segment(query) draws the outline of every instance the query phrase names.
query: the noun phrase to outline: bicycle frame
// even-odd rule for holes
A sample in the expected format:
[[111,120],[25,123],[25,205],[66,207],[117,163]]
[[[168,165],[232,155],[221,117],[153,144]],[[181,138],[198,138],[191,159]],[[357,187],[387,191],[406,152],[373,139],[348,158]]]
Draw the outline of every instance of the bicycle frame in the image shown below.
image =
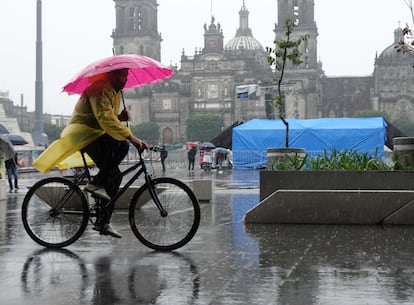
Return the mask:
[[[126,182],[123,187],[119,189],[117,193],[105,206],[107,206],[112,203],[115,203],[139,177],[143,174],[145,178],[145,182],[148,186],[151,197],[160,211],[162,217],[164,217],[168,215],[166,211],[163,207],[154,189],[151,174],[148,173],[144,158],[143,158],[141,153],[139,153],[139,161],[135,164],[129,167],[120,173],[120,176],[123,177],[140,167],[138,171]],[[84,173],[81,174],[79,178],[75,179],[75,185],[87,178],[90,183],[91,178],[88,166],[87,165],[86,159],[84,156],[84,152],[81,152],[84,163]]]

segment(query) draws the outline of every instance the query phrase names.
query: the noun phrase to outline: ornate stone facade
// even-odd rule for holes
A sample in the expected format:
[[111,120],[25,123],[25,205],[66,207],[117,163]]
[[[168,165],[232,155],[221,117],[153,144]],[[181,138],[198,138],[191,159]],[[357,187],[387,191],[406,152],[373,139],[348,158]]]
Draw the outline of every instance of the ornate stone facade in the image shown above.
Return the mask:
[[[182,52],[180,68],[174,66],[175,74],[171,79],[146,87],[127,91],[125,95],[129,109],[133,117],[132,125],[153,120],[161,126],[161,142],[170,143],[186,141],[186,121],[190,114],[216,114],[222,116],[227,127],[237,121],[266,117],[265,104],[265,97],[275,93],[274,76],[267,63],[267,55],[262,45],[253,36],[248,24],[248,11],[244,2],[239,12],[240,25],[235,37],[225,44],[223,40],[223,30],[219,22],[212,18],[209,24],[204,24],[204,47],[190,56]],[[395,52],[393,46],[401,34],[401,29],[396,30],[395,41],[375,60],[375,70],[371,76],[363,77],[326,77],[321,64],[317,59],[317,42],[318,32],[314,16],[314,0],[278,0],[278,21],[274,29],[276,40],[284,35],[282,27],[286,18],[292,18],[297,24],[296,35],[308,35],[308,40],[300,46],[304,61],[299,67],[288,66],[285,79],[286,105],[287,118],[297,118],[342,117],[353,116],[357,111],[370,109],[387,112],[394,121],[402,117],[411,118],[414,113],[414,90],[411,85],[414,79],[414,70],[409,62],[411,58]],[[158,32],[157,23],[157,0],[114,0],[116,4],[116,28],[113,32],[114,48],[117,53],[137,53],[149,56],[159,60],[161,37]],[[238,99],[236,93],[236,86],[255,84],[262,90],[248,99]]]
[[[235,90],[236,86],[247,84],[270,84],[273,76],[267,61],[266,51],[252,35],[251,30],[248,26],[248,11],[244,3],[239,13],[240,17],[240,27],[232,40],[224,45],[223,30],[220,24],[212,17],[210,24],[204,24],[204,48],[196,51],[193,55],[188,55],[183,52],[181,56],[181,68],[177,68],[173,77],[160,83],[133,90],[128,90],[125,94],[133,119],[132,124],[149,121],[154,121],[161,126],[161,142],[166,143],[180,142],[186,140],[186,121],[190,114],[216,114],[222,116],[227,127],[237,120],[245,120],[265,116],[264,95],[242,101],[236,98]],[[139,29],[135,32],[136,38],[122,37],[122,31],[115,29],[114,48],[125,53],[132,53],[136,51],[138,45],[148,43],[150,47],[160,42],[156,24],[152,24],[151,31],[147,35],[152,41],[139,39],[141,35]],[[125,18],[125,14],[118,11],[134,11],[139,15],[148,14],[152,16],[156,13],[156,7],[153,2],[148,0],[147,11],[140,11],[147,1],[135,1],[115,0],[117,10],[117,26],[121,25],[125,28],[124,21],[119,21],[118,18]],[[145,52],[140,54],[154,57]],[[144,46],[143,50],[153,50]]]
[[376,110],[383,111],[387,113],[392,121],[403,119],[407,119],[411,120],[414,115],[414,70],[413,68],[414,58],[407,54],[397,53],[394,47],[402,38],[402,29],[400,27],[394,31],[394,42],[389,46],[376,58],[374,74],[374,84],[372,100],[372,108]]

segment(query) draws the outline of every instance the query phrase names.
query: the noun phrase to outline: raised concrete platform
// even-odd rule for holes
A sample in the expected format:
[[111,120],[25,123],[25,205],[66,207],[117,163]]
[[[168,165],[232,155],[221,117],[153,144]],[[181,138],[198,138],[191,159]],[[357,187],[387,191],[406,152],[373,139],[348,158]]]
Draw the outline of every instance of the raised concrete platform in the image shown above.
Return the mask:
[[293,190],[279,190],[266,197],[257,205],[246,213],[244,217],[244,222],[248,224],[254,223],[293,224],[414,224],[414,191],[408,190],[304,190],[297,189]]

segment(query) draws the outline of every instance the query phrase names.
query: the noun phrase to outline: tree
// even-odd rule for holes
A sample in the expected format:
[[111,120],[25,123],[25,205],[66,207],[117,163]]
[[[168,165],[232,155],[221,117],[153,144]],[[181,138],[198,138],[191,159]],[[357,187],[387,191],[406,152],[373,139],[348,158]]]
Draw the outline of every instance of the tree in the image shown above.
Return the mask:
[[200,141],[202,142],[209,141],[218,135],[223,130],[224,124],[224,120],[221,116],[206,114],[200,115],[190,115],[186,122],[187,124],[187,132],[186,130],[188,140],[193,141]]
[[147,122],[132,126],[131,125],[131,129],[132,133],[149,144],[158,144],[160,136],[160,128],[158,124],[153,122]]
[[[394,46],[397,52],[401,52],[403,54],[408,54],[414,57],[414,39],[412,31],[411,26],[407,23],[402,31],[403,36],[401,40]],[[414,125],[410,119],[403,117],[401,117],[392,122],[396,127],[409,136],[414,136]],[[414,7],[413,0],[403,0],[409,9],[411,14],[411,20],[414,24]],[[413,67],[414,69],[414,64]]]
[[285,105],[286,99],[282,87],[286,65],[289,61],[295,66],[302,64],[301,58],[302,54],[299,49],[302,42],[308,39],[308,35],[301,36],[297,39],[292,39],[292,35],[294,30],[297,26],[292,19],[286,19],[283,29],[285,31],[285,35],[284,39],[274,40],[274,48],[266,47],[267,56],[268,62],[272,70],[279,72],[275,80],[277,83],[277,90],[278,94],[272,100],[274,107],[279,108],[279,117],[283,122],[286,128],[285,147],[289,148],[289,125],[285,118],[286,115],[285,110]]
[[43,128],[44,126],[44,133],[46,133],[50,142],[52,142],[60,138],[60,135],[64,128],[64,126],[58,126],[54,124],[50,123],[44,123]]
[[[407,23],[406,25],[402,31],[403,37],[395,46],[395,48],[397,52],[401,52],[404,54],[409,54],[414,57],[414,41],[411,28]],[[414,9],[413,0],[404,0],[409,9],[411,14],[412,21],[414,24]]]

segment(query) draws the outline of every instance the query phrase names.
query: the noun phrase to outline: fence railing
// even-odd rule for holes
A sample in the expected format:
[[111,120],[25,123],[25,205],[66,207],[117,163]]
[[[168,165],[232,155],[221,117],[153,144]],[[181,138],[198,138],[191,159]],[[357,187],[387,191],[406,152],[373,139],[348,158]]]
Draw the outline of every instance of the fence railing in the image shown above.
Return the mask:
[[[251,169],[258,169],[266,167],[267,161],[267,155],[266,151],[256,150],[235,150],[226,157],[230,159],[235,169],[242,169],[247,167]],[[187,154],[188,150],[184,149],[179,149],[177,150],[169,150],[167,159],[166,160],[166,166],[169,168],[185,168],[188,164]],[[23,160],[25,168],[32,168],[32,162],[42,151],[30,151],[18,152],[20,158]],[[144,158],[148,160],[151,159],[155,162],[160,162],[160,156],[159,152],[144,152]],[[136,149],[132,147],[124,161],[132,160],[136,160],[138,157]],[[306,153],[310,158],[323,155],[325,151],[321,150],[307,150]],[[200,154],[197,152],[195,163],[200,165]],[[374,155],[376,151],[371,151],[367,153]],[[215,163],[214,155],[213,157],[213,163]]]

